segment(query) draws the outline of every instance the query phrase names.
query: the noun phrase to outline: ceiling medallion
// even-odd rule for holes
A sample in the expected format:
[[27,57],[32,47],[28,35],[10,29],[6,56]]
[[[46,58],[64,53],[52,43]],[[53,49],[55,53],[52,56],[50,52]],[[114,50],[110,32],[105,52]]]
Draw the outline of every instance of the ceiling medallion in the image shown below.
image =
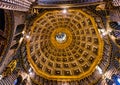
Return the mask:
[[79,80],[89,76],[90,75],[95,71],[95,67],[99,64],[101,59],[102,59],[103,53],[104,44],[102,39],[97,29],[96,22],[95,22],[93,17],[78,9],[73,10],[69,9],[69,12],[66,13],[66,16],[63,15],[60,10],[56,11],[56,10],[51,11],[47,11],[37,18],[34,22],[30,32],[31,34],[31,39],[27,42],[26,46],[27,50],[27,57],[30,64],[36,73],[36,74],[40,76],[48,79],[61,81],[64,80]]

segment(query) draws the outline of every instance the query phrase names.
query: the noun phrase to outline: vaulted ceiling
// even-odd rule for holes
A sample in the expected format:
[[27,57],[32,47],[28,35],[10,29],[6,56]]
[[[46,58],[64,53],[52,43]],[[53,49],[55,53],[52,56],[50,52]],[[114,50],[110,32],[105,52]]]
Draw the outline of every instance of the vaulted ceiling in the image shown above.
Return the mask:
[[[35,2],[32,0],[30,0],[34,2],[29,10],[25,17],[18,13],[22,12],[16,12],[5,10],[0,11],[5,16],[0,17],[4,23],[0,25],[2,33],[0,35],[0,40],[5,40],[4,43],[2,42],[4,50],[0,50],[0,55],[4,55],[0,57],[1,63],[5,63],[4,59],[9,60],[10,56],[14,57],[13,55],[9,55],[11,53],[15,54],[15,58],[15,59],[19,58],[18,60],[22,66],[20,68],[25,71],[32,81],[32,83],[40,85],[48,84],[53,85],[91,85],[96,84],[94,85],[100,84],[102,85],[106,83],[106,78],[110,78],[114,73],[119,72],[120,55],[119,46],[120,48],[119,41],[119,32],[120,34],[118,22],[113,22],[110,13],[112,12],[110,11],[111,7],[108,3],[106,7],[106,1],[100,0],[38,0]],[[1,64],[1,67],[4,67],[4,64]],[[7,53],[8,57],[4,57]],[[24,21],[23,24],[19,21]],[[17,26],[18,22],[20,24]],[[10,30],[13,28],[15,30]],[[6,50],[6,52],[3,51]]]
[[[100,29],[105,27],[102,21],[101,17],[95,14],[91,11],[86,8],[74,8],[70,9],[59,9],[45,10],[32,21],[30,26],[28,27],[29,31],[27,31],[27,35],[30,37],[26,39],[26,44],[24,45],[23,46],[21,50],[23,54],[23,59],[27,54],[27,62],[25,61],[24,63],[28,63],[29,66],[25,67],[27,70],[32,69],[34,76],[30,77],[35,81],[38,82],[42,81],[39,79],[44,78],[50,80],[54,82],[59,81],[67,81],[71,82],[75,80],[76,80],[83,83],[81,84],[86,84],[90,83],[92,84],[97,82],[102,76],[101,74],[104,73],[109,65],[111,53],[111,45],[108,37],[104,37],[100,30]],[[100,73],[98,69],[102,69],[102,73]],[[96,80],[91,80],[96,76]],[[38,79],[34,78],[38,76]],[[89,80],[90,82],[86,81]],[[101,28],[98,27],[101,26]]]

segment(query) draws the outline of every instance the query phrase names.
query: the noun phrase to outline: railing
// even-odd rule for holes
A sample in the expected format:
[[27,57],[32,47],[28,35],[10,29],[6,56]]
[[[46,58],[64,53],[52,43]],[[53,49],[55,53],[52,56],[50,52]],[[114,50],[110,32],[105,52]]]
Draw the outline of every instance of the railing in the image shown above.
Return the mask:
[[113,2],[112,2],[114,6],[120,6],[120,0],[113,0]]
[[5,79],[0,80],[0,85],[13,85],[14,80],[17,78],[17,75],[13,74],[9,76],[4,78]]
[[30,1],[26,0],[22,1],[24,0],[20,1],[22,0],[1,0],[0,3],[0,8],[12,10],[23,11],[28,11],[30,7],[30,6],[32,3]]

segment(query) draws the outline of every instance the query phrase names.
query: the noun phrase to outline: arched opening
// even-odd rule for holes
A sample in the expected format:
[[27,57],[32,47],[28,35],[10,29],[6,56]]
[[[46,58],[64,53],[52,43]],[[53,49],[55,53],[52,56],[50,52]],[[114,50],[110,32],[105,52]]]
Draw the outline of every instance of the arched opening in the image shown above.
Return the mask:
[[3,31],[4,31],[5,27],[5,19],[4,10],[2,9],[0,9],[0,30]]

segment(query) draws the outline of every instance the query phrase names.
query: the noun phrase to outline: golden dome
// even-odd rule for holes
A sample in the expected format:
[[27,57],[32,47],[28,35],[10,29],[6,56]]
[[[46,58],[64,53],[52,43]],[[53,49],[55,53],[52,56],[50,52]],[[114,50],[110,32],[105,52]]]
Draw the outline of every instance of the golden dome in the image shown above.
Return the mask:
[[67,13],[65,14],[60,10],[55,11],[57,10],[48,11],[44,13],[35,20],[32,27],[31,28],[30,34],[31,38],[30,41],[28,40],[26,45],[27,47],[28,60],[31,65],[37,74],[41,76],[49,79],[58,80],[64,80],[62,79],[70,80],[81,79],[88,76],[89,75],[95,70],[95,68],[99,63],[102,58],[103,50],[103,41],[101,38],[97,29],[97,25],[93,17],[84,12],[79,9],[74,9],[76,10],[69,9]]

